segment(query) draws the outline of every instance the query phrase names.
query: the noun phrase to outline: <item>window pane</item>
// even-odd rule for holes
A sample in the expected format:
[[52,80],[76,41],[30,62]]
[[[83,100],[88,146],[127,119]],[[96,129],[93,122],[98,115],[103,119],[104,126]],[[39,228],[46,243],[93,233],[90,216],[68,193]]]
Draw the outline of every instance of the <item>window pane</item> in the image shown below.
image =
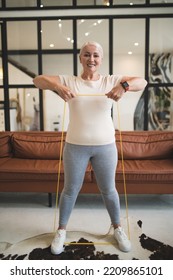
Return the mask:
[[109,0],[77,0],[77,4],[78,6],[83,5],[93,6],[97,5],[108,6],[110,5],[109,1],[110,2]]
[[[2,63],[2,59],[0,56],[0,85],[3,85],[3,74]],[[0,53],[2,53],[2,46],[1,35],[2,37],[1,33],[1,29],[2,25],[0,23]]]
[[9,79],[9,83],[12,84],[33,84],[32,79],[34,76],[38,74],[38,65],[37,56],[35,55],[10,55],[9,57],[8,55],[8,59]]
[[173,60],[173,55],[172,51],[173,49],[172,30],[173,22],[173,18],[165,18],[161,19],[151,19],[150,24],[150,56],[149,65],[150,69],[149,70],[150,82],[156,83],[161,82],[166,82],[164,83],[173,82],[173,70],[171,66],[172,66]]
[[149,94],[148,115],[148,129],[151,130],[173,130],[173,110],[172,112],[173,104],[173,88],[169,87],[158,87],[156,88],[150,88],[149,90]]
[[[65,103],[62,98],[61,98],[56,94],[51,91],[47,90],[44,90],[43,94],[44,104],[44,130],[47,131],[56,131],[54,130],[66,131],[68,126],[69,120],[69,110],[67,105],[65,111],[64,108]],[[65,112],[65,117],[64,115]]]
[[37,49],[37,25],[36,21],[13,21],[7,23],[7,36],[8,50],[30,50]]
[[0,88],[0,131],[4,131],[5,129],[5,125],[4,110],[4,102],[3,104],[4,98],[4,92],[2,88]]
[[70,54],[64,54],[62,55],[56,54],[54,55],[43,55],[42,62],[43,60],[43,73],[46,74],[53,75],[64,74],[73,75],[73,56]]
[[6,7],[32,7],[37,6],[37,1],[35,0],[14,0],[16,1],[12,0],[6,0]]
[[152,4],[156,4],[157,3],[162,4],[173,3],[173,0],[164,0],[166,1],[160,0],[150,0],[151,5]]
[[0,51],[2,51],[2,35],[1,30],[2,26],[0,22]]
[[4,107],[4,105],[2,105],[4,100],[4,91],[1,87],[0,89],[0,108]]
[[71,6],[72,4],[72,0],[62,0],[64,1],[60,0],[41,0],[41,5],[46,6]]
[[95,1],[93,0],[77,0],[77,5],[95,5]]
[[146,0],[132,0],[134,1],[128,0],[113,0],[113,5],[140,5],[141,3],[141,5],[146,3]]
[[4,114],[4,110],[2,109],[0,109],[0,131],[5,131],[5,127]]
[[[145,19],[115,19],[113,27],[114,32],[113,36],[113,47],[114,51],[113,62],[113,73],[116,74],[118,73],[124,75],[135,76],[139,76],[144,77],[145,61]],[[144,105],[142,97],[144,93],[140,92],[134,92],[136,93],[124,94],[123,98],[119,102],[119,106],[121,122],[121,129],[126,130],[133,130],[137,126],[139,130],[144,128],[138,126],[141,126],[143,115],[140,115],[139,119],[139,112]],[[115,127],[118,128],[118,113],[116,104],[114,104],[114,117]],[[133,122],[137,119],[139,124]],[[123,34],[123,36],[120,35]]]
[[[108,20],[94,19],[90,20],[79,20],[77,23],[77,39],[78,37],[77,47],[80,49],[83,44],[87,41],[95,41],[99,43],[103,47],[104,55],[103,62],[100,70],[101,74],[109,74],[109,59],[108,61],[109,56],[108,52],[109,48],[108,26]],[[78,61],[78,73],[81,73],[81,66],[79,60]]]
[[[113,25],[114,33],[113,43],[114,49],[114,72],[119,73],[123,73],[129,75],[133,75],[144,76],[144,66],[145,58],[144,60],[145,48],[145,19],[119,19],[114,21],[114,27]],[[121,36],[122,33],[125,36]]]
[[72,29],[73,27],[72,20],[62,20],[58,19],[60,20],[46,21],[42,21],[42,31],[41,29],[42,35],[42,48],[45,49],[72,49],[73,47],[73,36]]
[[39,97],[38,90],[34,88],[32,89],[28,89],[22,88],[24,89],[11,89],[9,90],[10,98],[10,126],[11,124],[10,130],[13,131],[23,131],[36,130],[40,130],[40,126],[39,107]]
[[[44,131],[62,130],[62,126],[64,110],[64,101],[56,94],[51,91],[46,90],[43,92],[44,104]],[[53,75],[65,74],[69,75],[73,75],[73,55],[71,54],[53,54],[48,55],[43,55],[42,59],[43,63],[43,72],[44,74]],[[64,125],[63,129],[66,130],[68,125],[69,119],[68,107],[66,107],[66,115],[64,121]]]
[[0,85],[3,85],[3,71],[2,64],[2,60],[0,57]]
[[[3,74],[2,63],[2,59],[0,56],[0,85],[3,85]],[[0,26],[0,54],[2,52],[2,48],[1,35],[1,24]]]

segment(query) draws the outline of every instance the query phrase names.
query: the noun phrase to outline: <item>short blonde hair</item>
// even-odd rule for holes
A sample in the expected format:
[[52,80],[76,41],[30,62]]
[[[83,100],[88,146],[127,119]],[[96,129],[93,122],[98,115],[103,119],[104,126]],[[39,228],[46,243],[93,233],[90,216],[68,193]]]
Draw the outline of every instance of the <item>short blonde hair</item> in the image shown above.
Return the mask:
[[103,58],[103,50],[102,46],[98,43],[94,41],[89,41],[91,42],[85,42],[82,46],[80,50],[79,56],[80,56],[84,48],[89,45],[93,45],[97,48],[100,53],[102,58]]

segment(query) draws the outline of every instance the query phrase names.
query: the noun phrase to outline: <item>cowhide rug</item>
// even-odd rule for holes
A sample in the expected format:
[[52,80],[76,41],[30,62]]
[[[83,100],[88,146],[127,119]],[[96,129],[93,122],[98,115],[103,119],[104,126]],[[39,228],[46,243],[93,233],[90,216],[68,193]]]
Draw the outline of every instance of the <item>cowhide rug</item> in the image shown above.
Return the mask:
[[116,242],[113,237],[112,232],[107,235],[103,236],[83,232],[79,231],[67,231],[67,240],[64,252],[56,256],[50,253],[50,245],[54,235],[53,233],[47,233],[30,238],[19,242],[15,244],[4,243],[0,243],[0,260],[22,260],[26,259],[33,260],[76,260],[80,259],[87,260],[129,260],[133,259],[140,260],[149,260],[147,259],[156,260],[173,260],[173,247],[166,245],[162,242],[145,235],[142,231],[142,220],[135,223],[137,224],[132,225],[133,229],[133,233],[130,238],[132,243],[132,250],[128,253],[124,253],[119,250]]

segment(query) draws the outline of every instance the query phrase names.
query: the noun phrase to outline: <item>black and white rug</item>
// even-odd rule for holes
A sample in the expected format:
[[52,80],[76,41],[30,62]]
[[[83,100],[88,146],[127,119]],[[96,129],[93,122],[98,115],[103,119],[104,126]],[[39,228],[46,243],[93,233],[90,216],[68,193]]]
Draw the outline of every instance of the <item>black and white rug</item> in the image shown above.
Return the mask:
[[3,260],[173,260],[173,247],[146,235],[146,234],[142,232],[142,221],[137,221],[132,226],[132,232],[130,237],[132,244],[132,250],[128,253],[124,253],[119,250],[116,241],[115,241],[111,232],[109,234],[102,236],[94,234],[84,232],[80,231],[68,231],[67,234],[67,243],[66,241],[64,252],[56,256],[50,253],[50,245],[54,235],[54,233],[47,233],[30,238],[19,242],[15,244],[10,244],[4,242],[0,243],[0,259]]

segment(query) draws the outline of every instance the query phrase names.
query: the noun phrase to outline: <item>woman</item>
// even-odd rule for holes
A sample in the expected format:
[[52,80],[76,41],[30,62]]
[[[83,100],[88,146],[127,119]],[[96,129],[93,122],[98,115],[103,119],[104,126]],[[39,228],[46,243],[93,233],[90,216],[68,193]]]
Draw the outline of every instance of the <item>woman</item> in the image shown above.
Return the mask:
[[87,42],[82,46],[79,56],[83,69],[81,76],[71,76],[67,75],[49,76],[41,75],[34,78],[34,82],[35,86],[41,89],[48,89],[57,93],[64,101],[68,102],[70,114],[70,119],[67,131],[65,147],[63,153],[64,172],[65,174],[64,187],[60,199],[60,203],[59,226],[51,245],[51,252],[54,254],[59,254],[63,251],[66,238],[66,229],[69,218],[75,203],[83,182],[85,171],[89,161],[91,162],[96,178],[97,182],[114,229],[114,236],[118,243],[120,251],[128,252],[131,248],[131,244],[121,226],[120,219],[120,209],[119,196],[115,187],[115,174],[117,163],[117,151],[115,143],[115,131],[111,116],[111,109],[114,101],[118,101],[123,95],[125,91],[136,91],[143,90],[147,83],[144,78],[112,75],[102,76],[99,72],[103,57],[103,48],[96,42]]

